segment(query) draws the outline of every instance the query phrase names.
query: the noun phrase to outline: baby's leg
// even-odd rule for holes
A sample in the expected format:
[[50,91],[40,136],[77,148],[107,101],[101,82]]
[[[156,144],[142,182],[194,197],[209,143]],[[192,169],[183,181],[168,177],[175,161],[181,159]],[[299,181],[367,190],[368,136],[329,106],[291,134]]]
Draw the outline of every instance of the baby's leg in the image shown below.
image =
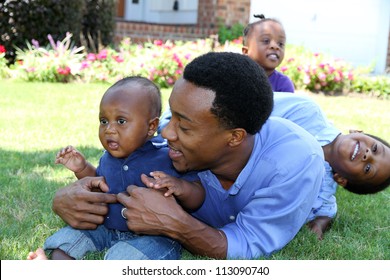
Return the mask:
[[30,252],[27,257],[27,260],[48,260],[47,256],[45,254],[44,250],[42,248],[38,248],[35,252]]

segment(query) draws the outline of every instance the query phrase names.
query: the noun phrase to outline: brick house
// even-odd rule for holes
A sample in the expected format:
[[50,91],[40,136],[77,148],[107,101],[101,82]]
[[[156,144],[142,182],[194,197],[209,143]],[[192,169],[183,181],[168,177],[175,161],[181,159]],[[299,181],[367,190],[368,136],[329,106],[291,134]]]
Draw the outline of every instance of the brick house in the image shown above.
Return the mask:
[[199,38],[206,38],[218,32],[218,22],[220,21],[227,26],[239,23],[245,25],[249,22],[250,6],[251,0],[118,0],[117,12],[115,40],[117,42],[126,37],[130,37],[134,41],[144,41],[149,39],[178,40],[189,40]]
[[[226,26],[231,26],[236,23],[240,23],[245,25],[250,21],[251,9],[251,5],[261,5],[263,11],[266,5],[274,5],[272,2],[255,2],[251,0],[117,0],[117,15],[116,20],[115,43],[119,42],[122,38],[129,37],[135,42],[158,39],[167,40],[192,40],[198,38],[206,38],[218,33],[218,26],[220,23]],[[384,59],[383,65],[387,73],[390,74],[390,28],[387,43],[387,55]],[[381,7],[388,0],[376,0],[378,7]],[[271,14],[276,12],[272,6],[272,12],[265,12],[266,15]],[[319,1],[319,9],[323,7]],[[368,0],[364,0],[366,3],[372,3]],[[289,13],[290,9],[285,11]],[[373,18],[376,18],[374,13]],[[376,13],[379,12],[377,8]],[[383,42],[376,44],[383,44]],[[301,1],[297,0],[296,3]]]

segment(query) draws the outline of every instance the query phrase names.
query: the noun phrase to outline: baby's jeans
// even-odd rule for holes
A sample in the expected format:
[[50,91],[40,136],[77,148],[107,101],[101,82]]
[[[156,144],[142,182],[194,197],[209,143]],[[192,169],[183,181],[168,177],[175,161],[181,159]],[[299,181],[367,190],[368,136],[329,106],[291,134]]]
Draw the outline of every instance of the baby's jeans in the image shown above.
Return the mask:
[[81,259],[89,252],[94,252],[107,250],[103,259],[110,260],[169,260],[180,259],[181,253],[181,245],[177,242],[167,237],[161,236],[138,235],[131,232],[123,232],[116,230],[107,229],[104,225],[100,225],[94,230],[79,230],[68,226],[61,229],[46,240],[44,246],[44,250],[48,253],[55,249],[60,249],[70,256],[76,259]]

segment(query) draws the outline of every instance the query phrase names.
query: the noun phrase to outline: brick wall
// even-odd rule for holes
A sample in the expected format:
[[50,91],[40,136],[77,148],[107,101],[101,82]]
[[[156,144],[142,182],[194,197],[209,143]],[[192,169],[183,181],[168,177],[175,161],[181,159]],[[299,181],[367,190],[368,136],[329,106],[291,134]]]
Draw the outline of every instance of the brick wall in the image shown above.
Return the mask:
[[116,20],[115,43],[119,42],[126,37],[130,37],[133,42],[140,42],[148,40],[160,39],[165,40],[193,40],[199,38],[206,38],[218,32],[218,19],[221,18],[226,25],[230,26],[236,23],[240,23],[245,25],[249,22],[250,0],[199,0],[198,5],[198,20],[196,25],[180,25],[158,24],[153,24],[137,22],[131,22],[123,20],[123,7],[118,6],[118,16]]

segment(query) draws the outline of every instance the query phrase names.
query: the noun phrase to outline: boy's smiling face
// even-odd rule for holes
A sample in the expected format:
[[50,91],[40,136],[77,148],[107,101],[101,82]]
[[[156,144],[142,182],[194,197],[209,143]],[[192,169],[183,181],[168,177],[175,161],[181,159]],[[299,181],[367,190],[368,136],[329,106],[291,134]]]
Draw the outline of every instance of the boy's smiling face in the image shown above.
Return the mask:
[[[363,184],[378,185],[384,182],[390,175],[390,148],[385,145],[381,142],[363,133],[357,132],[353,132],[346,135],[340,135],[336,140],[335,151],[338,159],[331,165],[336,174],[342,177],[349,182],[357,184]],[[339,184],[345,186],[345,183],[341,180],[336,180]]]

